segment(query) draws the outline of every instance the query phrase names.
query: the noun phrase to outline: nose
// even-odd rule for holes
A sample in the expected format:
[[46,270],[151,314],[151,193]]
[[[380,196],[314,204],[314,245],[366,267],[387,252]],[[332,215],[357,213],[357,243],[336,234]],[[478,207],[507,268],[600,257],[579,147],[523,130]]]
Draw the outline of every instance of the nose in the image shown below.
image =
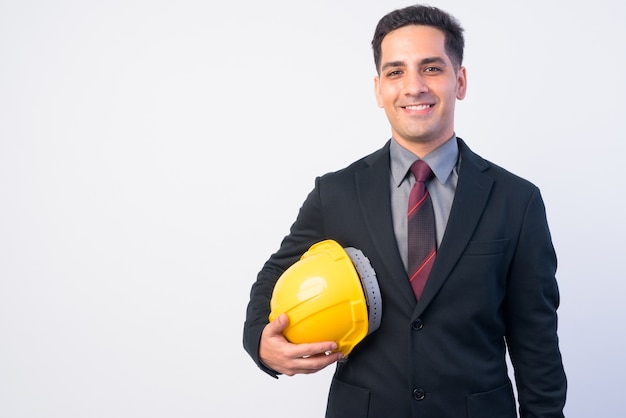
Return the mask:
[[405,78],[404,90],[404,94],[408,96],[412,95],[416,96],[429,90],[428,89],[424,77],[417,71],[408,72]]

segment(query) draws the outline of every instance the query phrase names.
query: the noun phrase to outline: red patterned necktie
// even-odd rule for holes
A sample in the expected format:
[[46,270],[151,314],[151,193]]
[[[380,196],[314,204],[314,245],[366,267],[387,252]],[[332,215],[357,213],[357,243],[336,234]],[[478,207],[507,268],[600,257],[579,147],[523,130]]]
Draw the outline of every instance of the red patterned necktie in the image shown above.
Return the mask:
[[425,184],[433,175],[429,165],[421,160],[416,160],[410,168],[416,180],[409,197],[407,230],[408,236],[408,267],[409,279],[415,295],[419,301],[425,284],[435,259],[436,251],[435,221],[433,208],[430,196]]

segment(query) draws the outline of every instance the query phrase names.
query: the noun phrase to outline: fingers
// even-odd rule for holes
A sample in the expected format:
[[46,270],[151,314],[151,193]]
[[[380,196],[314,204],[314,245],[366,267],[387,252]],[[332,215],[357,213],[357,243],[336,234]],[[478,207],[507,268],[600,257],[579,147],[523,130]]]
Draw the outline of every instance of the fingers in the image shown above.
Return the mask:
[[286,363],[287,367],[284,368],[283,374],[290,376],[297,374],[310,374],[315,373],[340,360],[342,357],[341,353],[326,351],[329,353],[324,352],[311,355],[306,355],[302,357],[296,358]]
[[321,342],[323,343],[300,344],[293,345],[294,354],[297,358],[301,358],[305,359],[321,355],[328,356],[337,350],[337,344],[333,342]]
[[280,373],[290,376],[297,374],[307,374],[314,373],[341,359],[342,357],[341,353],[337,353],[337,344],[331,341],[315,343],[301,344],[293,344],[288,341],[282,333],[288,325],[289,321],[287,315],[283,314],[277,318],[266,326],[262,334],[259,350],[259,354],[263,363],[267,366]]
[[321,344],[291,344],[291,353],[283,358],[281,365],[283,374],[291,376],[297,374],[310,374],[315,373],[340,360],[342,357],[341,353],[335,352],[336,347],[336,343],[325,343]]

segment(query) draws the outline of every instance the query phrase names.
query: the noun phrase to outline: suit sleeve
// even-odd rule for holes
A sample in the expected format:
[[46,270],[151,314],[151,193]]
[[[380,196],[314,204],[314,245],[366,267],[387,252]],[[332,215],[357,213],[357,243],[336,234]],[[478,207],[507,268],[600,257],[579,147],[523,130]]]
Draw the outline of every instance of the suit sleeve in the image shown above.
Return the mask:
[[299,211],[296,221],[292,225],[289,233],[283,240],[277,252],[271,255],[262,268],[251,288],[249,302],[247,308],[243,336],[243,346],[258,366],[264,371],[272,376],[277,378],[277,373],[263,364],[259,356],[259,346],[261,335],[265,326],[269,323],[270,302],[274,286],[281,274],[290,266],[298,260],[303,253],[307,251],[310,246],[323,239],[323,221],[320,208],[319,189],[320,178],[316,179],[314,190],[310,192]]
[[566,378],[562,363],[557,334],[557,310],[559,303],[559,293],[555,276],[556,272],[557,262],[547,222],[544,204],[537,188],[529,200],[510,271],[508,284],[506,309],[507,321],[507,341],[511,359],[514,369],[520,407],[520,417],[525,418],[562,418],[566,394]]

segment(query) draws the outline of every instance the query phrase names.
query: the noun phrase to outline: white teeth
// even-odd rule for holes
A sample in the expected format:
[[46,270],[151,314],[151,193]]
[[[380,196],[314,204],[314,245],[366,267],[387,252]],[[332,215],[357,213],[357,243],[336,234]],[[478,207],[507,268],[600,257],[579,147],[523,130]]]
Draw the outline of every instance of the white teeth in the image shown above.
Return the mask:
[[422,110],[430,107],[430,105],[413,105],[411,106],[406,106],[405,108],[409,110]]

